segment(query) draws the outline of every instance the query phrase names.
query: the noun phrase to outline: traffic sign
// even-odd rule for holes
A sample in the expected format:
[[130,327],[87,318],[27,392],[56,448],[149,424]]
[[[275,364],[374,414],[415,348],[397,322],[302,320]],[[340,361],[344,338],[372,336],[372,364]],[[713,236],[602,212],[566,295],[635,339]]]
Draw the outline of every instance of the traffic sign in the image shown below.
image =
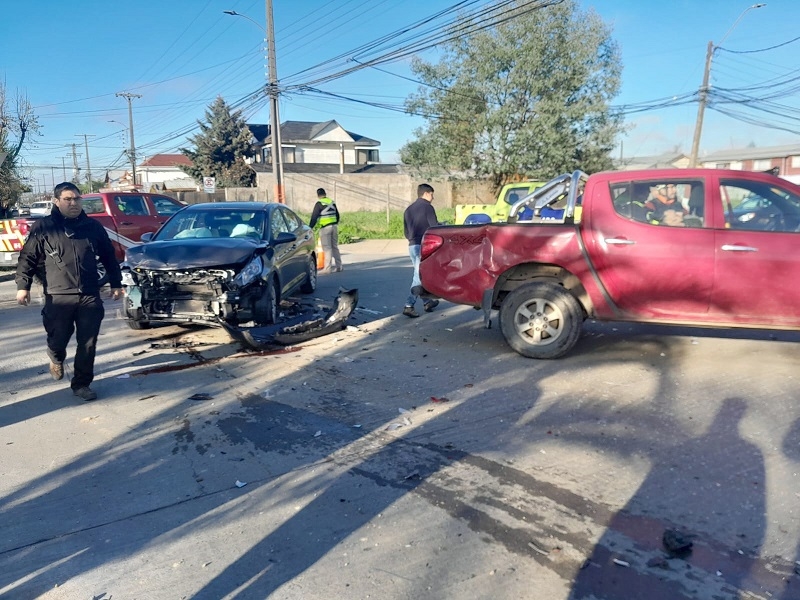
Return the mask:
[[203,177],[203,185],[205,193],[213,194],[216,190],[215,185],[215,177]]

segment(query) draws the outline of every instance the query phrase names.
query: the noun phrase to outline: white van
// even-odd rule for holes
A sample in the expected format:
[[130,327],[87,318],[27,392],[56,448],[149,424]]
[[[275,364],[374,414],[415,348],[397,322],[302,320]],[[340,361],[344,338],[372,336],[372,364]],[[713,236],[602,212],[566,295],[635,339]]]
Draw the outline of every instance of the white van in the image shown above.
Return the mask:
[[53,206],[53,202],[49,201],[39,201],[31,204],[30,211],[30,216],[46,216],[50,214]]

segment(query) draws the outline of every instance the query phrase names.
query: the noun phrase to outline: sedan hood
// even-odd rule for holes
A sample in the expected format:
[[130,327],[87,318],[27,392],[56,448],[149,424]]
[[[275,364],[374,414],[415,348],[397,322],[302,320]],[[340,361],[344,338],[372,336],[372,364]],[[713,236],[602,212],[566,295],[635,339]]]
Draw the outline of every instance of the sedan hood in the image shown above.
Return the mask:
[[132,269],[161,270],[207,268],[233,265],[242,265],[252,257],[259,244],[245,238],[238,239],[224,238],[203,238],[197,239],[159,241],[151,242],[129,248],[126,252],[126,261]]

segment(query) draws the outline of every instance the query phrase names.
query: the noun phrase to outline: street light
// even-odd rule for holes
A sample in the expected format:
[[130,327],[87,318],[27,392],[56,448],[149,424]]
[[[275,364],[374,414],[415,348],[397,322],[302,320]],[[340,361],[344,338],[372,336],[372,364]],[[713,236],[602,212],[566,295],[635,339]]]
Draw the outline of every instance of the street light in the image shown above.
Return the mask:
[[708,42],[703,81],[699,91],[699,101],[698,110],[689,163],[690,168],[696,167],[699,150],[699,146],[703,123],[704,113],[707,102],[711,64],[714,52],[719,47],[735,28],[746,13],[753,9],[764,7],[767,3],[758,3],[750,6],[743,11],[717,45],[714,45],[713,41]]
[[232,10],[225,10],[224,13],[233,16],[240,16],[252,22],[264,32],[266,45],[266,57],[268,64],[268,73],[266,91],[270,99],[270,118],[271,140],[272,168],[275,185],[275,200],[280,203],[285,203],[283,179],[282,145],[280,131],[280,122],[278,106],[278,89],[273,17],[272,0],[266,0],[267,30],[248,16]]

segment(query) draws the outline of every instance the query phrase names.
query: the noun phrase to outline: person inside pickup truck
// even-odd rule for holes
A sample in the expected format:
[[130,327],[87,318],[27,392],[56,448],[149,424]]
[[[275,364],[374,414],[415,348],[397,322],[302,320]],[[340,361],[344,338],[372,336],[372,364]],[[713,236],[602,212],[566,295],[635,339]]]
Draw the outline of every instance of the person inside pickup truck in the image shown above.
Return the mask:
[[[684,226],[683,217],[686,212],[682,203],[678,200],[675,184],[660,184],[650,188],[650,198],[645,203],[645,207],[647,211],[647,219],[650,223],[667,225],[672,226]],[[671,185],[672,190],[668,189]]]

